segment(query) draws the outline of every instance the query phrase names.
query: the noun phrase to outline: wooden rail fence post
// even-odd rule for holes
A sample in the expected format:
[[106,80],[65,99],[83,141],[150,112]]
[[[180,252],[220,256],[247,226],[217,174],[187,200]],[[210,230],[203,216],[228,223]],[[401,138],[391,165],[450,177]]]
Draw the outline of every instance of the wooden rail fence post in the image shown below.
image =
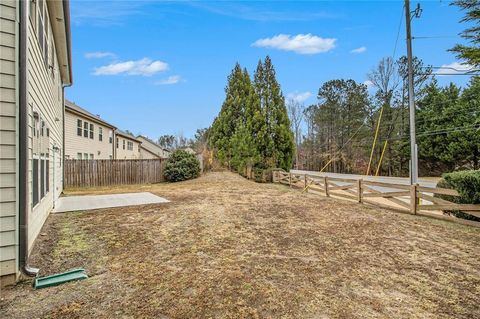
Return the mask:
[[307,174],[305,174],[304,177],[304,189],[307,193],[308,191],[307,178]]
[[360,179],[357,181],[358,195],[358,202],[361,203],[362,203],[363,192],[362,187],[362,179]]
[[292,187],[292,174],[293,173],[289,172],[289,186]]
[[414,184],[410,186],[410,211],[412,214],[416,214],[417,210],[417,184]]
[[326,175],[324,178],[325,194],[328,198],[329,197],[328,182],[328,178]]

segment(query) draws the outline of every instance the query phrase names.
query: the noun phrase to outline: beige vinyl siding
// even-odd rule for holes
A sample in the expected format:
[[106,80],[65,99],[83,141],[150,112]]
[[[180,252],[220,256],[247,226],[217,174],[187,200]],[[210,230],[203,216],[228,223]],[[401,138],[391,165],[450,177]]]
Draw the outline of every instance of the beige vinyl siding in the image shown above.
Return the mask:
[[[28,176],[30,205],[29,218],[29,241],[28,246],[30,250],[47,217],[54,205],[54,202],[63,190],[62,186],[61,161],[64,151],[62,148],[63,144],[63,100],[60,75],[58,68],[58,61],[55,54],[51,51],[51,45],[49,45],[48,64],[54,67],[54,77],[52,77],[52,71],[45,65],[44,56],[40,50],[40,45],[34,27],[29,18],[28,29],[28,71],[27,75],[28,79],[28,97],[27,95],[29,110],[29,163]],[[30,204],[33,202],[32,193],[32,170],[33,144],[34,138],[32,132],[34,122],[33,113],[34,111],[39,113],[39,115],[45,122],[50,131],[50,135],[48,139],[49,169],[49,180],[50,190],[42,200],[34,207]],[[48,38],[51,44],[54,40],[50,26],[48,26]],[[53,152],[54,146],[60,149],[61,154]],[[55,185],[53,184],[54,176],[56,176]],[[53,21],[50,17],[49,22]]]
[[140,159],[160,159],[160,156],[157,155],[152,153],[143,147],[143,142],[141,147],[140,145]]
[[[116,139],[117,137],[119,141],[118,146],[118,148],[116,148],[116,159],[140,159],[140,154],[139,150],[140,142],[123,136],[124,135],[116,135]],[[131,141],[133,144],[133,150],[128,150],[128,141]],[[123,149],[123,141],[125,141],[125,149]]]
[[149,139],[142,136],[138,136],[137,139],[142,142],[142,147],[162,158],[168,158],[169,154],[169,152],[165,151],[163,148],[156,144],[151,142]]
[[16,67],[18,53],[16,49],[18,40],[17,9],[17,1],[0,0],[0,275],[2,283],[7,281],[11,282],[16,279],[17,267],[18,236],[16,226],[18,222],[18,209],[17,194],[18,188],[17,167],[17,105],[18,97]]
[[[114,143],[109,144],[110,131],[113,138],[113,132],[112,128],[100,124],[85,116],[82,116],[76,113],[70,112],[67,109],[65,116],[65,154],[66,158],[75,159],[77,158],[77,153],[83,153],[94,154],[94,159],[110,159],[111,155],[113,159],[113,151]],[[93,139],[83,136],[83,128],[82,131],[82,136],[77,136],[77,120],[82,120],[82,126],[85,121],[90,124],[94,124],[94,134]],[[103,134],[102,141],[99,141],[99,128],[102,128]]]

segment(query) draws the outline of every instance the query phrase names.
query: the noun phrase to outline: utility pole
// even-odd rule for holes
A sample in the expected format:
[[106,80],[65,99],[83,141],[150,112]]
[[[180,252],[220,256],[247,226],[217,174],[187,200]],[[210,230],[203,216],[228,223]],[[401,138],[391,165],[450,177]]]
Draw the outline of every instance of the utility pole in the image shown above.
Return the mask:
[[[413,69],[412,65],[411,22],[410,0],[405,0],[406,26],[407,57],[408,77],[408,99],[409,103],[410,137],[410,150],[411,154],[410,167],[410,182],[412,185],[417,183],[418,177],[418,161],[416,140],[415,109],[414,88]],[[414,13],[414,17],[419,17],[421,13],[421,9],[418,5]]]

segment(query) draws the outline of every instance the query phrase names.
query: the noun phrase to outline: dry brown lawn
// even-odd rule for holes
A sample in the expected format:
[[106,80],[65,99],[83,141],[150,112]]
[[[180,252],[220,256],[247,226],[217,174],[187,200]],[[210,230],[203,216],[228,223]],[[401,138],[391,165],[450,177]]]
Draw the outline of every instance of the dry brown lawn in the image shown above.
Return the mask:
[[428,218],[397,213],[300,192],[282,185],[256,184],[231,173],[216,172],[188,182],[84,191],[90,193],[148,191],[170,199],[171,203],[51,215],[36,243],[30,263],[41,268],[42,276],[76,267],[85,267],[90,277],[86,280],[34,291],[29,280],[1,292],[0,318],[316,318],[480,318],[480,229]]

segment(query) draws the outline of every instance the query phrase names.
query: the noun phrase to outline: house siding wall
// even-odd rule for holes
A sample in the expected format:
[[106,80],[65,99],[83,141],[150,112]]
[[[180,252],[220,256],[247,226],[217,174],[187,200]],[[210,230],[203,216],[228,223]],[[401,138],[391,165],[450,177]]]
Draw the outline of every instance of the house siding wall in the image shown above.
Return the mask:
[[[77,159],[77,153],[88,154],[93,154],[95,159],[113,159],[113,148],[114,144],[109,142],[110,133],[113,139],[113,129],[109,127],[99,124],[86,117],[79,115],[79,114],[66,111],[65,118],[65,154],[66,158]],[[87,137],[77,135],[77,121],[78,119],[94,125],[94,139]],[[103,136],[102,141],[99,141],[99,128],[101,127],[103,131]]]
[[[139,150],[140,142],[130,139],[124,137],[120,135],[116,135],[116,138],[118,138],[118,148],[116,148],[116,159],[140,159],[140,154]],[[134,142],[133,143],[133,150],[128,150],[128,141]],[[125,149],[123,149],[123,141],[125,141]]]
[[18,168],[18,150],[17,145],[18,133],[18,86],[17,67],[18,53],[17,49],[18,37],[18,2],[10,0],[0,0],[0,286],[15,282],[17,277],[18,261],[18,235],[17,231],[18,219],[18,180],[17,176]]
[[[64,153],[63,146],[63,92],[59,69],[59,64],[55,54],[50,49],[53,45],[49,45],[49,56],[47,66],[44,62],[44,57],[40,49],[40,43],[37,36],[36,27],[29,18],[28,28],[27,77],[27,87],[28,93],[27,97],[29,113],[29,126],[28,143],[29,147],[28,180],[29,185],[28,244],[29,251],[31,251],[33,244],[50,212],[54,206],[55,201],[63,190],[62,157]],[[42,137],[40,142],[47,146],[49,165],[49,191],[39,203],[33,207],[32,181],[33,177],[33,154],[38,145],[39,139],[33,136],[34,124],[34,112],[38,113],[49,129],[49,137]],[[48,30],[48,37],[50,42],[54,42],[50,24]],[[48,66],[53,66],[53,71]],[[55,20],[49,17],[49,21]],[[55,147],[59,151],[54,151]]]
[[140,159],[158,159],[161,157],[151,153],[141,146],[140,149]]
[[154,153],[158,155],[158,157],[165,158],[169,157],[169,153],[162,149],[160,146],[153,143],[147,139],[141,136],[140,136],[136,138],[142,142],[142,147],[143,147]]

